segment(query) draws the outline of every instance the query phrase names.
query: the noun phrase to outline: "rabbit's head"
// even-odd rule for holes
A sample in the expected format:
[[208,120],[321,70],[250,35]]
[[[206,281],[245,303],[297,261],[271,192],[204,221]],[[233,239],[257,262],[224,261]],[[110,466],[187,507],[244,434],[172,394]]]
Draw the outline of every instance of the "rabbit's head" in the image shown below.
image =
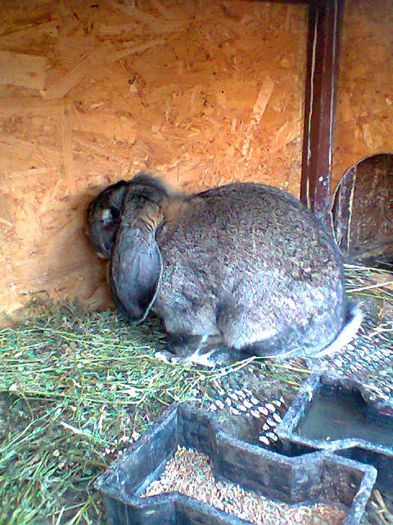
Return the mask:
[[157,294],[162,272],[162,263],[160,250],[156,240],[157,230],[162,227],[165,220],[165,209],[170,199],[167,189],[161,182],[147,175],[143,174],[137,176],[129,182],[124,201],[120,224],[113,249],[109,277],[113,298],[118,307],[133,321],[140,322],[146,318],[153,304]]
[[109,259],[110,257],[116,234],[120,224],[121,213],[128,183],[122,180],[108,187],[97,196],[90,204],[88,208],[88,217],[87,215],[88,228],[87,233],[94,248],[99,257],[105,259]]

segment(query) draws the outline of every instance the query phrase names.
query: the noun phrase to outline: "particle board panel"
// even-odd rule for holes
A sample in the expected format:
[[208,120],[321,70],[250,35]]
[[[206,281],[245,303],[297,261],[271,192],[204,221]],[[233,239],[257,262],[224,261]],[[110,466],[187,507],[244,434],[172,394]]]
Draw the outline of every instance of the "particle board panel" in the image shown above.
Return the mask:
[[167,182],[190,192],[229,182],[251,180],[273,184],[299,196],[307,29],[307,5],[234,0],[230,2],[207,0],[153,0],[124,3],[113,0],[99,0],[95,3],[22,1],[0,3],[0,57],[6,58],[0,83],[0,233],[5,249],[0,256],[0,310],[10,313],[21,307],[35,294],[42,293],[56,299],[75,296],[94,308],[109,305],[104,279],[105,269],[95,257],[85,238],[85,213],[88,202],[106,185],[144,169],[163,177]]
[[340,66],[336,118],[332,190],[346,170],[368,156],[381,153],[393,153],[393,3],[389,0],[346,0],[344,16],[343,35],[340,56]]

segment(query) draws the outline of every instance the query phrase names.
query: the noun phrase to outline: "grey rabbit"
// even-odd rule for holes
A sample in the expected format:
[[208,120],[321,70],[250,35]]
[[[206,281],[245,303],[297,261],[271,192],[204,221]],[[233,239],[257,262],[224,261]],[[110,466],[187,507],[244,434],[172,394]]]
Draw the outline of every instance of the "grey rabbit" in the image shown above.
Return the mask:
[[[332,239],[313,214],[291,195],[274,187],[255,183],[234,183],[189,195],[174,193],[156,178],[142,173],[120,186],[114,185],[108,188],[89,207],[89,217],[94,217],[97,209],[103,213],[103,201],[111,202],[110,193],[118,205],[110,235],[97,235],[100,229],[93,221],[90,225],[92,242],[101,255],[110,259],[109,280],[115,303],[133,321],[142,322],[151,311],[161,318],[168,334],[168,351],[161,353],[162,357],[174,361],[192,361],[209,365],[228,356],[232,358],[250,355],[283,357],[303,355],[319,356],[336,351],[350,341],[360,326],[362,315],[359,308],[349,303],[345,294],[341,257]],[[106,234],[109,225],[104,223]]]

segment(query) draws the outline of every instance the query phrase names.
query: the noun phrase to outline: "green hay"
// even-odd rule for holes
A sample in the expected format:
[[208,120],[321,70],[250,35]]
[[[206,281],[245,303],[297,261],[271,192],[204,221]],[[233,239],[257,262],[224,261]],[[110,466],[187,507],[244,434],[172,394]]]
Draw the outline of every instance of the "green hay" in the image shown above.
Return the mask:
[[393,266],[391,271],[384,269],[364,266],[351,264],[345,264],[346,288],[350,296],[357,298],[369,298],[389,302],[393,305]]
[[175,402],[198,400],[202,404],[209,399],[208,384],[219,387],[219,380],[251,364],[259,367],[261,377],[278,375],[294,387],[300,386],[302,371],[282,370],[253,360],[217,370],[208,370],[165,364],[154,357],[155,351],[162,343],[163,335],[157,322],[153,321],[139,326],[130,325],[111,312],[89,313],[73,304],[53,305],[47,304],[34,309],[33,319],[17,327],[0,330],[0,343],[2,364],[0,372],[0,433],[1,437],[0,458],[0,523],[6,525],[41,523],[97,524],[102,522],[102,510],[99,496],[93,489],[94,480],[112,460],[150,425],[166,407]]
[[[32,319],[17,327],[0,330],[0,525],[60,524],[103,524],[103,510],[99,494],[92,488],[95,478],[173,402],[194,401],[203,404],[208,401],[213,390],[225,394],[222,379],[239,381],[239,374],[249,367],[257,368],[262,387],[267,390],[273,382],[285,391],[294,392],[309,372],[298,364],[276,364],[254,359],[229,367],[212,370],[165,364],[155,358],[155,350],[163,344],[163,335],[156,320],[138,326],[130,325],[112,312],[88,313],[77,305],[67,303],[59,305],[37,303],[30,313]],[[356,290],[374,282],[375,272],[369,269],[348,267],[348,288]],[[392,290],[383,286],[358,293],[388,303],[393,304]]]

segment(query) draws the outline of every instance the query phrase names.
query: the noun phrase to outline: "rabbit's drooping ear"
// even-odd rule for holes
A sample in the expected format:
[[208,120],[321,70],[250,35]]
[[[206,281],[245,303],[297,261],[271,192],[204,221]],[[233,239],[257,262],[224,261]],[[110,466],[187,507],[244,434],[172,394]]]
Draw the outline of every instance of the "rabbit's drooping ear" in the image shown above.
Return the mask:
[[111,260],[110,283],[112,292],[115,302],[126,314],[132,321],[141,322],[146,318],[155,300],[157,294],[162,272],[162,263],[160,251],[155,238],[156,229],[160,226],[163,220],[162,204],[167,197],[165,190],[138,180],[134,185],[131,181],[124,203],[121,224],[117,234]]
[[141,322],[146,318],[154,302],[157,293],[162,271],[162,264],[160,251],[153,235],[148,230],[124,228],[120,230],[111,261],[110,284],[115,303],[119,306],[132,321]]

